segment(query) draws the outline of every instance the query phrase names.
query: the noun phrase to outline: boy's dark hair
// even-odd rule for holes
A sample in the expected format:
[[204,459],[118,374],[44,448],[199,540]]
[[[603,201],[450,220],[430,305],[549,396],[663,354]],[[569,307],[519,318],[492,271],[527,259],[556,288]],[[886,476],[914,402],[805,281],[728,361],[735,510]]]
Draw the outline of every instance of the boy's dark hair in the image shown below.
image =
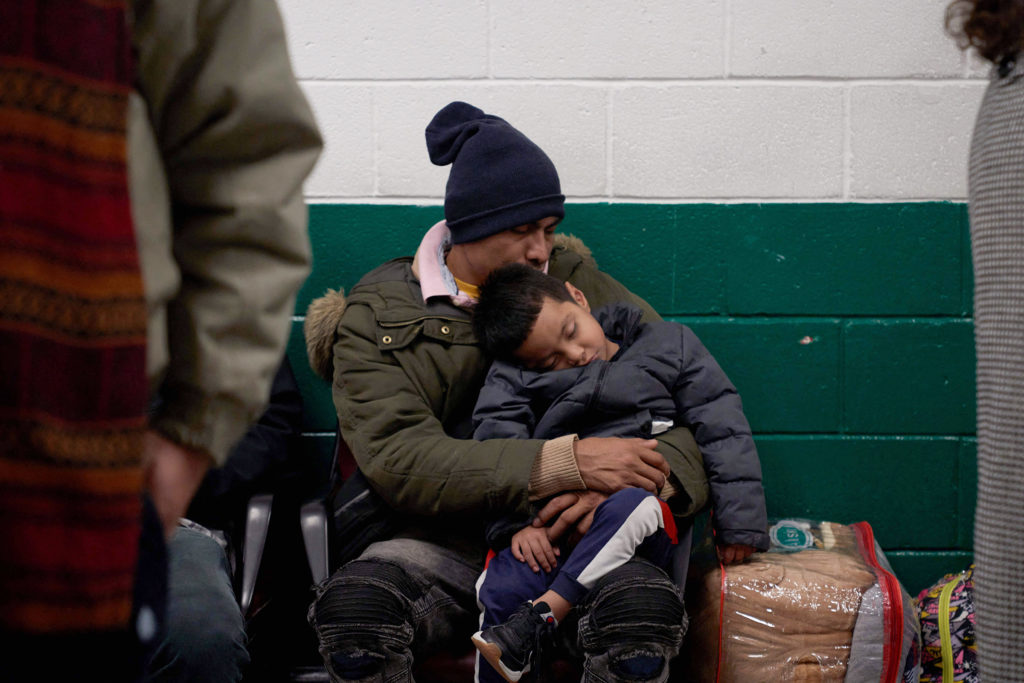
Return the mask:
[[554,277],[525,264],[513,263],[498,268],[489,275],[480,290],[480,295],[473,314],[473,328],[486,353],[494,357],[505,360],[512,359],[516,350],[525,342],[537,319],[546,297],[559,302],[572,300],[563,282]]

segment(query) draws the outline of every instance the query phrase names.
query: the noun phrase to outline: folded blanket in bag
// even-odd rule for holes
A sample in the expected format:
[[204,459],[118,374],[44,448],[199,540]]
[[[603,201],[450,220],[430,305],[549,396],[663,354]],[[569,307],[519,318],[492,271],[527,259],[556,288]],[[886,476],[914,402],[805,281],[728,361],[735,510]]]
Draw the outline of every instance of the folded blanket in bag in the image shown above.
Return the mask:
[[849,525],[803,520],[782,520],[771,526],[772,548],[739,565],[708,564],[708,554],[695,551],[695,571],[686,597],[692,625],[684,643],[683,663],[694,680],[702,682],[812,681],[916,683],[920,668],[920,626],[910,597],[894,575],[867,522]]

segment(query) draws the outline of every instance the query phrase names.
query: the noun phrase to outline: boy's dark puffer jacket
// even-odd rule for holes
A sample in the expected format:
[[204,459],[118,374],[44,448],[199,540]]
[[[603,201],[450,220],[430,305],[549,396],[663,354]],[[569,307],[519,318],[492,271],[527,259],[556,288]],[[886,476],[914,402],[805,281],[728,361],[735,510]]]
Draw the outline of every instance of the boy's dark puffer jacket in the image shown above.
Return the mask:
[[768,549],[767,520],[760,465],[752,435],[737,391],[710,353],[686,325],[664,321],[642,322],[642,311],[626,303],[614,303],[594,312],[606,335],[621,345],[613,361],[595,360],[586,366],[539,373],[500,360],[492,364],[474,412],[474,438],[552,438],[567,433],[577,433],[580,437],[607,436],[651,438],[651,420],[668,420],[691,429],[701,450],[710,487],[716,529],[724,544],[748,544],[760,550]]

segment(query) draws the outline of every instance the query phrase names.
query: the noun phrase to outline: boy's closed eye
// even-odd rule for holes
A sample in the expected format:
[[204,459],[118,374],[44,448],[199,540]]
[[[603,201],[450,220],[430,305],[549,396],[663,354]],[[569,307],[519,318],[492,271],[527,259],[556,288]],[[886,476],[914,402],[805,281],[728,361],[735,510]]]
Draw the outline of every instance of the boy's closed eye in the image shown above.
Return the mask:
[[609,360],[618,351],[618,345],[607,339],[600,324],[591,313],[584,295],[570,284],[564,283],[569,297],[564,301],[545,295],[527,336],[514,353],[520,365],[537,372],[543,372],[585,365],[596,359]]

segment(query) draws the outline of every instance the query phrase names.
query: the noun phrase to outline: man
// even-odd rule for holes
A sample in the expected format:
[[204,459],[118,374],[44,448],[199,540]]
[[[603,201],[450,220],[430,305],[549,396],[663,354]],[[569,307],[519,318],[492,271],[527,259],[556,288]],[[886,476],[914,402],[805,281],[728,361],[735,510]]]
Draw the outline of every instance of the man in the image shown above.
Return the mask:
[[0,443],[0,635],[13,657],[6,662],[12,670],[66,677],[136,678],[159,632],[166,579],[163,538],[172,534],[209,466],[223,462],[232,446],[262,411],[288,335],[296,293],[309,272],[310,252],[301,187],[323,146],[310,108],[292,72],[280,16],[274,0],[70,1],[5,3],[0,15],[4,36],[0,47],[0,244],[0,357]]
[[[600,438],[578,440],[573,433],[553,440],[471,440],[471,414],[489,362],[471,329],[470,310],[479,287],[491,271],[509,262],[526,263],[577,285],[597,304],[626,299],[642,306],[648,318],[657,317],[651,308],[579,255],[553,246],[554,230],[564,214],[564,200],[554,166],[542,150],[507,122],[460,101],[440,110],[425,131],[432,162],[452,165],[445,194],[445,219],[427,231],[414,258],[395,259],[370,272],[350,292],[346,303],[337,292],[313,303],[307,318],[307,342],[313,364],[332,384],[341,432],[370,484],[405,523],[394,537],[371,545],[358,558],[344,565],[322,586],[310,614],[329,673],[335,681],[411,680],[413,658],[453,643],[464,648],[478,618],[474,589],[486,553],[482,524],[488,516],[529,509],[530,502],[558,494],[538,515],[544,521],[585,531],[595,507],[611,493],[629,486],[659,491],[671,477],[677,493],[672,502],[677,513],[690,514],[704,506],[708,494],[697,447],[686,429],[673,430],[655,440]],[[664,680],[683,636],[685,617],[678,589],[662,570],[636,559],[608,575],[569,619],[578,630],[571,646],[582,652],[587,670],[600,680]]]

